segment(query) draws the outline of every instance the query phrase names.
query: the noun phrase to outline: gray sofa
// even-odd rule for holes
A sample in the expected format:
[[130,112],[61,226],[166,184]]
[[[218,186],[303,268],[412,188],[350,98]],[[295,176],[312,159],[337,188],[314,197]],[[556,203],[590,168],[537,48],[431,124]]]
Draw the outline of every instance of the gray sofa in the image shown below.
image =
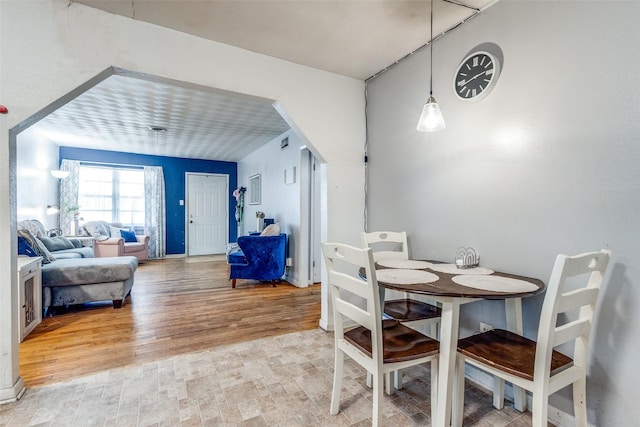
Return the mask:
[[26,220],[18,223],[18,229],[21,235],[26,238],[37,254],[43,257],[42,273],[43,307],[45,316],[50,306],[61,306],[99,301],[111,300],[114,308],[120,308],[123,302],[130,293],[134,283],[134,274],[138,266],[138,259],[134,256],[129,256],[94,258],[93,248],[83,247],[77,239],[58,237],[50,238],[46,236],[45,229],[41,222],[37,220]]
[[46,314],[48,308],[52,306],[62,306],[90,302],[111,300],[114,308],[121,308],[123,302],[130,293],[134,283],[134,274],[138,265],[137,257],[130,256],[123,256],[121,257],[93,258],[89,259],[60,259],[42,266],[43,306]]

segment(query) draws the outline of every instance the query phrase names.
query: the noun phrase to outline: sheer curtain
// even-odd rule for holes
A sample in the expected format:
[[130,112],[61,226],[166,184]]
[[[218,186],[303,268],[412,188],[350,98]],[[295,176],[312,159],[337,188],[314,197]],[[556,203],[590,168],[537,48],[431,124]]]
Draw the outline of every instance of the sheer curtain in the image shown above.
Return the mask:
[[80,166],[80,162],[72,160],[63,159],[61,163],[60,170],[70,171],[69,175],[65,178],[60,180],[59,189],[60,196],[59,199],[59,222],[60,220],[59,228],[62,230],[63,234],[68,236],[73,234],[72,226],[74,223],[74,213],[67,210],[72,206],[77,206],[78,202],[79,174]]
[[149,245],[149,258],[163,258],[166,254],[166,243],[165,239],[166,233],[165,187],[164,182],[163,168],[158,166],[144,166],[144,173],[145,201],[145,234],[150,236]]

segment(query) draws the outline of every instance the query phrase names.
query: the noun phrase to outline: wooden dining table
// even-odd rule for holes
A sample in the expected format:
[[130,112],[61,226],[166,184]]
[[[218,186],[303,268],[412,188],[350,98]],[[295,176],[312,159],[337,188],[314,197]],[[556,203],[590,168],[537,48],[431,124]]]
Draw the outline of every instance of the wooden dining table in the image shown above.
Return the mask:
[[[521,299],[544,292],[545,284],[537,279],[510,274],[497,272],[484,267],[458,268],[454,265],[435,261],[413,260],[381,260],[376,263],[377,282],[381,290],[381,302],[385,300],[382,290],[388,289],[425,295],[442,305],[439,337],[440,341],[439,365],[437,391],[437,407],[432,414],[432,426],[449,426],[451,421],[452,396],[459,327],[460,305],[485,299],[505,300],[506,322],[507,329],[522,335],[522,308]],[[514,389],[514,404],[517,410],[526,410],[525,390]],[[494,406],[503,404],[495,399],[497,394],[501,400],[503,393],[501,381],[498,392],[494,394]]]

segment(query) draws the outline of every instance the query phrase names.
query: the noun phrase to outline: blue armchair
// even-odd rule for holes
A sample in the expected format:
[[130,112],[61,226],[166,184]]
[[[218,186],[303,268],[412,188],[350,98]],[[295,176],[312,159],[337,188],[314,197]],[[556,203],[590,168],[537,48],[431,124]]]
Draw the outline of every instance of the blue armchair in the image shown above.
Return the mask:
[[236,279],[248,279],[264,281],[271,281],[275,288],[275,281],[281,279],[285,272],[286,246],[286,234],[282,233],[274,236],[239,236],[237,243],[241,250],[232,252],[227,256],[227,260],[230,267],[230,274],[229,279],[232,280],[232,288],[235,288],[236,283]]

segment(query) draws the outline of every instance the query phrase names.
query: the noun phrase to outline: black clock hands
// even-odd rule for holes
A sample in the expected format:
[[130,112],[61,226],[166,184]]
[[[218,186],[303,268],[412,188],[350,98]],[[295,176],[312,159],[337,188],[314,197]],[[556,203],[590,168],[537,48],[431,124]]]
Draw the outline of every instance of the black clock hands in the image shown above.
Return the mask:
[[486,70],[467,80],[465,80],[458,82],[458,85],[462,86],[467,84],[469,83],[480,76],[486,73]]

